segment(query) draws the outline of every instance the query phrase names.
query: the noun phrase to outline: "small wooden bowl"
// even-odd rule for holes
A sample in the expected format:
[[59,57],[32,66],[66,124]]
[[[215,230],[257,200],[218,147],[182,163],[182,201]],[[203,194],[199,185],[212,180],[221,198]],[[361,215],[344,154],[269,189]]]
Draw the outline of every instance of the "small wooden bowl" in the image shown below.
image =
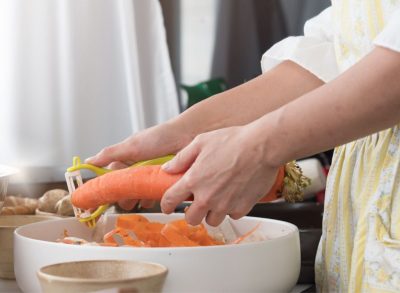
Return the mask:
[[13,253],[14,249],[13,244],[13,238],[14,230],[18,227],[37,222],[54,219],[58,218],[49,216],[25,215],[8,215],[6,216],[0,216],[0,278],[7,279],[15,279],[14,270],[14,262]]
[[0,166],[0,211],[1,211],[7,192],[8,182],[9,184],[9,178],[13,175],[19,172],[18,171],[18,170],[7,166],[1,165]]
[[43,293],[58,293],[81,292],[93,292],[93,291],[117,289],[123,292],[133,292],[137,293],[152,292],[161,292],[168,271],[166,267],[160,264],[141,261],[105,260],[95,260],[93,261],[82,261],[61,263],[42,267],[37,273]]

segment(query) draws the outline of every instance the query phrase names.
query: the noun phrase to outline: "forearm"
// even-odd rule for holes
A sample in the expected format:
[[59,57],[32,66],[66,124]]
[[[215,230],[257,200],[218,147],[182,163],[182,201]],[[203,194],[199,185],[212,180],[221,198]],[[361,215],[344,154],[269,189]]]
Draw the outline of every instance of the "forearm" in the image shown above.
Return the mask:
[[253,123],[250,128],[255,131],[255,137],[263,133],[263,144],[268,161],[274,165],[279,165],[290,160],[303,157],[326,150],[390,127],[400,122],[400,54],[384,48],[377,48],[357,64],[333,81],[315,90],[304,95],[270,114],[263,117]]
[[172,121],[192,137],[192,138],[201,133],[225,127],[239,125],[247,124],[251,122],[308,92],[322,85],[324,83],[309,72],[293,62],[288,61],[282,63],[273,69],[246,83],[205,100],[191,107]]

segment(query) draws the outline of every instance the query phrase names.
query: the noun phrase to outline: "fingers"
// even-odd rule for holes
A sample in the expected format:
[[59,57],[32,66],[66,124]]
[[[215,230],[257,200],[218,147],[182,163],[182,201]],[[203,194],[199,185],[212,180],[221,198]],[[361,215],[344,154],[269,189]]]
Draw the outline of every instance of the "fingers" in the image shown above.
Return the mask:
[[194,195],[194,201],[190,206],[185,212],[186,216],[185,217],[187,222],[192,225],[197,225],[201,223],[203,219],[205,220],[208,225],[216,227],[222,223],[228,214],[232,219],[238,219],[245,216],[249,213],[253,206],[246,201],[238,201],[228,194],[226,194],[224,198],[217,200],[219,201],[214,200],[216,196],[215,192],[211,194],[203,193],[199,193]]
[[[192,194],[190,182],[187,181],[191,179],[190,172],[186,172],[186,174],[176,183],[172,187],[167,190],[162,198],[160,205],[163,212],[167,214],[174,212],[176,208],[179,204],[185,200]],[[199,149],[195,144],[190,144],[175,156],[175,158],[162,166],[163,170],[170,173],[182,173],[189,169],[197,157]]]
[[155,202],[156,201],[150,200],[141,200],[140,202],[140,206],[143,208],[152,208],[154,206]]
[[186,211],[185,214],[185,218],[188,224],[195,226],[200,224],[204,218],[206,218],[208,211],[208,206],[203,204],[198,201],[194,201]]
[[244,216],[245,215],[243,215],[239,212],[233,212],[229,214],[230,218],[234,219],[232,220],[237,220]]
[[129,165],[126,164],[121,162],[112,162],[112,163],[108,165],[108,168],[112,170],[116,170],[125,168],[129,166]]
[[208,212],[205,219],[206,219],[207,224],[208,224],[215,227],[222,223],[226,216],[226,213],[213,211],[209,211],[211,212]]
[[185,176],[184,176],[176,183],[165,192],[161,200],[160,205],[162,212],[168,214],[174,212],[177,206],[188,198],[191,194],[190,189],[187,188],[187,184],[183,183],[185,182]]
[[135,200],[126,199],[118,201],[118,205],[123,209],[127,211],[132,210],[138,202],[138,200]]
[[170,161],[166,163],[162,166],[162,169],[166,172],[174,174],[178,173],[182,173],[188,170],[193,163],[196,159],[199,153],[199,148],[195,143],[194,145],[193,143],[183,149]]
[[[176,155],[174,159],[163,165],[163,170],[170,173],[182,173],[186,172],[184,176],[168,190],[165,193],[161,201],[161,208],[164,213],[171,213],[175,211],[176,207],[194,193],[194,184],[198,183],[192,174],[196,168],[195,163],[201,149],[201,143],[199,139],[195,139],[194,141]],[[226,214],[220,212],[210,211],[210,204],[206,197],[202,196],[194,199],[193,203],[187,211],[185,217],[187,222],[192,225],[199,225],[205,217],[209,225],[217,226],[222,222]]]
[[[218,226],[224,219],[227,213],[222,210],[212,210],[212,205],[207,199],[208,197],[202,197],[198,196],[200,197],[195,198],[193,202],[190,206],[185,213],[185,218],[187,222],[191,225],[199,225],[204,218],[208,224],[212,226]],[[163,196],[160,204],[162,212],[168,214],[174,212],[177,206],[188,198],[191,194],[190,188],[187,187],[191,185],[186,182],[187,179],[184,177],[170,188]]]
[[[138,200],[125,199],[123,200],[118,201],[118,204],[123,210],[128,211],[132,210],[138,203],[140,201]],[[151,208],[154,206],[155,202],[156,201],[150,200],[141,200],[140,203],[140,207],[145,208]]]
[[124,162],[131,161],[134,156],[134,150],[131,145],[129,145],[126,141],[107,147],[102,150],[96,155],[85,160],[86,163],[92,164],[98,166],[106,166],[115,161]]
[[229,215],[232,219],[237,220],[245,216],[251,211],[254,206],[254,204],[250,204],[247,202],[241,201],[243,202],[239,202],[230,210]]
[[[215,196],[203,194],[198,194],[195,197],[193,202],[185,213],[185,220],[191,225],[199,225],[203,219],[211,226],[217,226],[222,223],[225,218],[228,214],[234,219],[240,218],[246,215],[252,207],[247,208],[247,205],[237,206],[233,206],[223,200],[218,203],[213,203],[211,199]],[[188,198],[191,194],[190,183],[188,183],[185,175],[184,177],[169,189],[166,192],[162,198],[160,206],[162,211],[167,214],[174,212],[177,206]],[[232,214],[228,212],[232,210]]]

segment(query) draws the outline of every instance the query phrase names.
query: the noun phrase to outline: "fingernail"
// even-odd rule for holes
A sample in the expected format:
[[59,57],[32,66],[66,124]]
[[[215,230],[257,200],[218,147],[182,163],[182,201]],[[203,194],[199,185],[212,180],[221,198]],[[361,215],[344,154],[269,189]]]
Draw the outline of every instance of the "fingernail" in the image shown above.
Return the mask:
[[170,164],[168,161],[166,164],[165,162],[162,166],[162,169],[165,170],[171,169],[170,168]]
[[94,160],[96,156],[91,156],[93,157],[90,157],[86,159],[85,158],[85,162],[88,162]]
[[169,208],[167,208],[160,206],[161,208],[161,212],[165,214],[170,214],[171,212]]

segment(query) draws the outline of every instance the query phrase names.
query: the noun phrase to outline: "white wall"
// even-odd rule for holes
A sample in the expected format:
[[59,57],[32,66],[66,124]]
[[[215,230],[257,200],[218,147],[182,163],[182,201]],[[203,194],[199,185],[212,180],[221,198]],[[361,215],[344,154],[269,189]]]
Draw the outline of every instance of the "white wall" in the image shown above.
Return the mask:
[[190,85],[206,80],[210,77],[212,65],[215,37],[218,0],[185,0],[181,2],[181,61],[181,67],[182,83]]
[[[209,79],[213,68],[213,61],[216,61],[217,66],[221,72],[225,70],[227,60],[223,59],[226,54],[219,53],[221,60],[214,60],[213,56],[216,38],[217,28],[217,22],[219,15],[219,7],[222,13],[229,14],[231,2],[222,0],[180,0],[181,17],[180,36],[181,43],[180,48],[181,54],[180,59],[181,83],[191,85]],[[290,35],[297,35],[302,34],[304,22],[329,5],[330,0],[322,0],[318,1],[314,0],[279,0],[282,7],[285,20],[284,22]],[[250,5],[243,13],[251,14],[251,9]],[[249,35],[245,39],[250,42],[256,43]],[[231,48],[222,48],[218,51],[231,50]],[[245,24],[247,28],[251,27],[249,23]],[[245,51],[254,52],[254,49]],[[240,1],[240,5],[246,4]],[[255,30],[251,34],[256,35]],[[243,44],[238,44],[238,46],[243,46]],[[247,58],[244,54],[242,58]],[[227,34],[230,32],[227,28]],[[250,46],[255,44],[246,44]],[[250,16],[249,22],[252,21]],[[279,23],[274,25],[281,25]]]

